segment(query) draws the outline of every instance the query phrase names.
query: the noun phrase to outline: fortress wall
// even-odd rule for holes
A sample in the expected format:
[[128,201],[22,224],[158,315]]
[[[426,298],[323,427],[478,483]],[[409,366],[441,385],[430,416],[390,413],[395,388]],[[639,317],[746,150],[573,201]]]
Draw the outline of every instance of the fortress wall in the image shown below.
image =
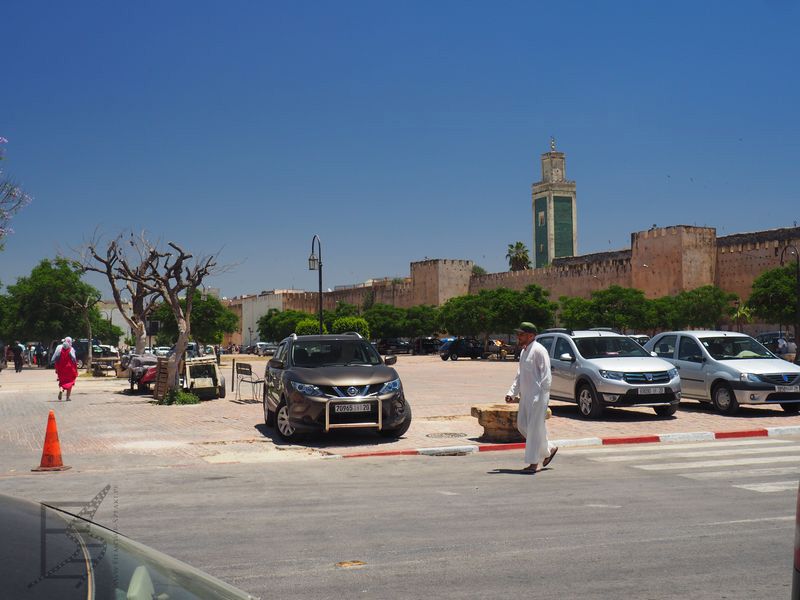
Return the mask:
[[440,305],[450,298],[457,296],[468,294],[472,275],[473,262],[468,260],[436,259],[430,259],[411,263],[411,278],[413,290],[413,298],[410,305]]
[[630,251],[622,250],[581,256],[555,259],[551,266],[521,271],[497,273],[473,277],[470,283],[469,293],[475,294],[484,289],[494,289],[502,287],[522,291],[527,285],[536,284],[549,291],[551,300],[556,300],[561,296],[575,296],[588,298],[592,291],[604,289],[612,285],[631,286],[630,259]]
[[[716,274],[715,284],[726,291],[735,293],[745,300],[751,295],[753,281],[763,272],[780,266],[780,256],[784,246],[793,245],[800,250],[800,228],[795,227],[724,236],[717,239]],[[789,248],[784,256],[785,262],[794,263],[796,259]]]

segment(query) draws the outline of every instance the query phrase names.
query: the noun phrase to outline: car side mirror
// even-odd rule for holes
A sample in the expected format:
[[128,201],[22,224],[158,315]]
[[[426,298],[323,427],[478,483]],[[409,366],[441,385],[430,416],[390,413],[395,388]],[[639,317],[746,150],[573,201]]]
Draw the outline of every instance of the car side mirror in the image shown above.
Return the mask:
[[273,358],[269,360],[268,365],[270,368],[279,369],[284,369],[285,365],[283,360]]
[[397,356],[395,355],[387,355],[384,360],[384,364],[387,365],[392,365],[396,363],[397,361]]
[[569,353],[564,353],[559,356],[559,360],[565,361],[568,362],[574,362],[575,358]]

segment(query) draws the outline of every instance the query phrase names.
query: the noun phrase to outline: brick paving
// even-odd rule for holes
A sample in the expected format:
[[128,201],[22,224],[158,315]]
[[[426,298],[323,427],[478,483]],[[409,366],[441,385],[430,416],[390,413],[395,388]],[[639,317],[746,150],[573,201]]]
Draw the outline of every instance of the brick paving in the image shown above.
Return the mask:
[[[442,361],[436,356],[400,356],[396,365],[415,416],[410,430],[401,440],[386,440],[372,432],[335,432],[331,435],[310,437],[290,446],[274,438],[274,432],[264,426],[261,402],[245,396],[237,402],[228,382],[227,398],[189,406],[157,406],[150,395],[129,394],[126,379],[80,377],[70,402],[58,402],[54,371],[30,368],[19,374],[7,369],[0,374],[0,476],[28,470],[39,463],[49,409],[55,411],[65,463],[74,462],[77,468],[164,466],[210,462],[243,462],[460,445],[479,443],[482,430],[470,413],[471,405],[501,402],[518,366],[515,362],[476,361],[470,360]],[[742,407],[736,416],[722,416],[693,402],[684,402],[674,418],[658,418],[651,409],[639,408],[606,411],[601,421],[587,421],[578,417],[575,404],[552,402],[553,418],[547,422],[551,439],[634,436],[703,431],[742,431],[757,428],[800,425],[800,416],[786,414],[778,407]],[[247,357],[257,373],[263,372],[265,360]],[[226,378],[230,379],[230,363],[222,363]],[[242,394],[250,394],[247,385]]]

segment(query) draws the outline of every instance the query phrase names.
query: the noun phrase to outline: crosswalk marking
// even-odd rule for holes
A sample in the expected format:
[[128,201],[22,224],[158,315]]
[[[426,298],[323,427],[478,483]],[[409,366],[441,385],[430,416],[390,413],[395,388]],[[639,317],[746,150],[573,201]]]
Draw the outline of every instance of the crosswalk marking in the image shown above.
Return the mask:
[[798,487],[798,480],[792,480],[790,481],[782,481],[747,484],[736,484],[733,487],[764,493],[776,492],[790,490],[796,490]]
[[616,445],[568,450],[570,455],[586,455],[609,454],[627,452],[666,452],[685,449],[701,449],[752,446],[763,446],[768,445],[773,446],[791,444],[795,443],[789,440],[769,439],[754,439],[715,441],[696,443],[674,443],[664,444],[660,443],[629,445],[631,446]]
[[704,480],[753,477],[789,475],[796,475],[800,478],[800,467],[789,466],[791,467],[781,467],[757,469],[741,469],[693,473],[685,473],[677,474],[683,477],[695,480]]
[[672,463],[634,465],[635,468],[652,471],[688,469],[749,465],[783,463],[795,463],[800,464],[800,456],[774,456],[725,460],[699,461],[690,462],[684,461]]
[[[672,451],[673,449],[665,450],[663,456],[670,458],[703,458],[720,456],[741,455],[750,455],[774,453],[800,453],[800,446],[781,446],[779,447],[737,448],[727,448],[719,450],[706,450],[702,452],[688,452]],[[598,457],[592,460],[599,462],[618,462],[653,459],[654,457],[650,454],[626,454],[628,455]],[[800,462],[800,456],[797,461]]]

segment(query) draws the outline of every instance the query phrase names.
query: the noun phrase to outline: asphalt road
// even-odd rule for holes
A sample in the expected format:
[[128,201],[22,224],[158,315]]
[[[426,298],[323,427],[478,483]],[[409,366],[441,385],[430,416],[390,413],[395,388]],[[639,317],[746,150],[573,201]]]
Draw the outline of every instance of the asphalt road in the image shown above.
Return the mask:
[[0,491],[36,500],[89,499],[109,483],[119,504],[119,518],[113,520],[111,502],[106,499],[94,519],[145,543],[192,564],[262,598],[301,599],[388,598],[665,598],[744,599],[789,597],[794,530],[794,515],[800,460],[800,437],[734,440],[689,444],[658,444],[561,450],[549,469],[532,476],[516,470],[522,465],[521,452],[511,451],[464,456],[339,459],[276,463],[187,466],[140,470],[30,474],[0,479]]

